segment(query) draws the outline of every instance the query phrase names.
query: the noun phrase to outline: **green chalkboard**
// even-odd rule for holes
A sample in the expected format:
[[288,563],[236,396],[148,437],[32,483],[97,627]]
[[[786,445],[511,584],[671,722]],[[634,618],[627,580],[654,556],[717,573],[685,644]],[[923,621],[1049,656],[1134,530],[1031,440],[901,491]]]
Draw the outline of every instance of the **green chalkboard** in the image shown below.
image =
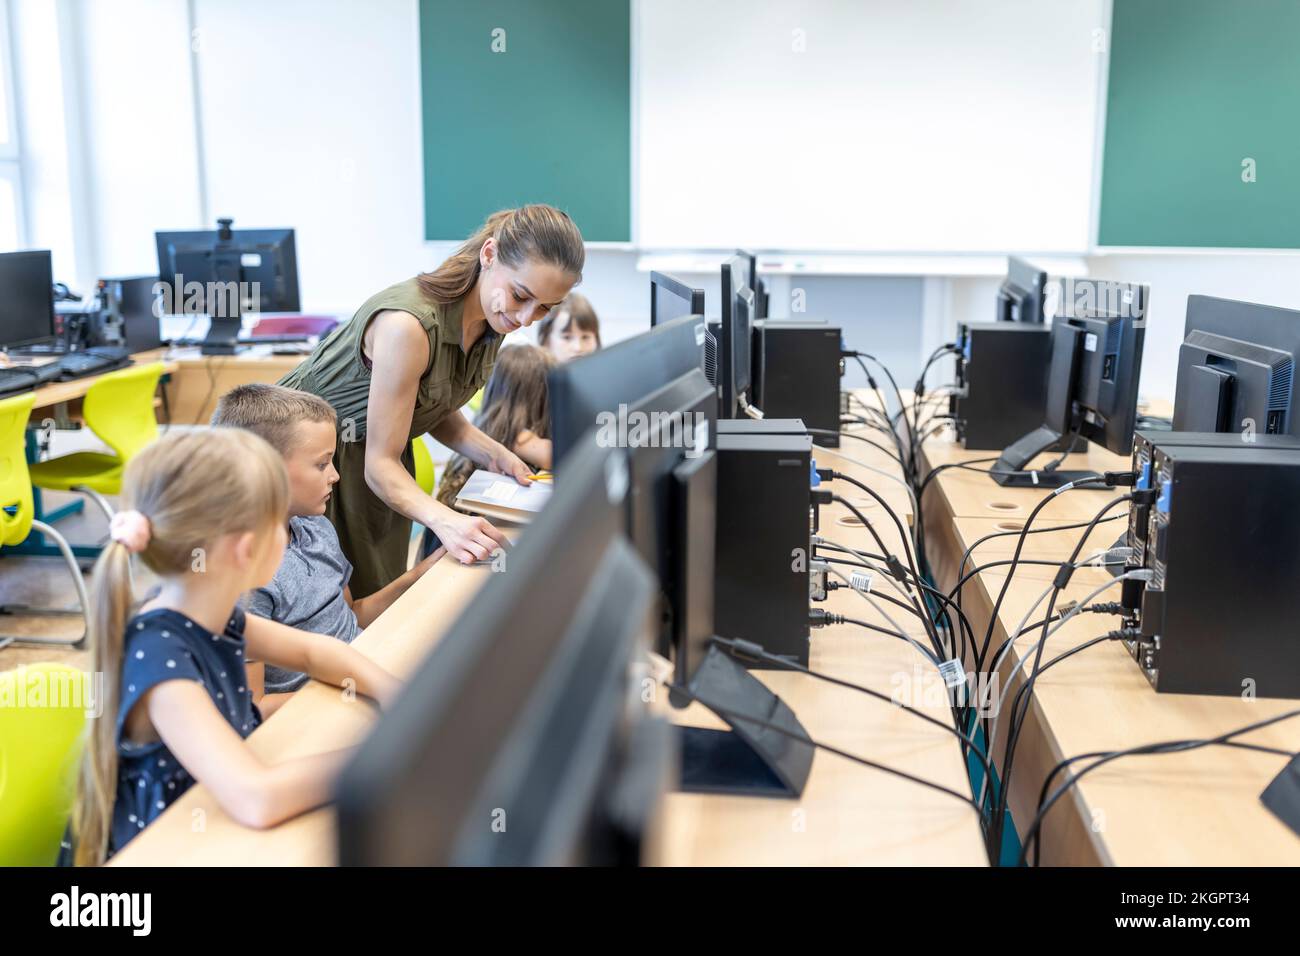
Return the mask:
[[588,241],[631,241],[630,1],[619,0],[419,0],[426,239],[464,239],[494,210],[532,202],[550,203],[570,213]]
[[[1103,246],[1300,248],[1300,0],[1114,0],[1098,240]],[[1254,182],[1243,181],[1249,161],[1253,161]]]

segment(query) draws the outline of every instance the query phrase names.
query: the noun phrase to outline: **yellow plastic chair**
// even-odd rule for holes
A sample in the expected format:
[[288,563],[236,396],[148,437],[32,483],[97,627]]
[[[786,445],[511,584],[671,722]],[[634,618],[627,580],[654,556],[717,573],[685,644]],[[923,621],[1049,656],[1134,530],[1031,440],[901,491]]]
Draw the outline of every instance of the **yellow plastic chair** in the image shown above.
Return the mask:
[[97,703],[88,674],[76,668],[54,663],[39,663],[0,673],[0,700],[8,702],[0,708],[0,866],[52,866],[57,862],[61,843],[73,805],[87,711]]
[[114,453],[78,452],[30,465],[32,482],[39,488],[83,493],[93,499],[110,521],[114,511],[103,496],[120,494],[123,471],[130,459],[159,436],[154,406],[154,398],[163,367],[162,363],[148,363],[106,374],[90,386],[84,399],[83,416],[87,425]]
[[[22,543],[33,529],[46,536],[56,544],[72,574],[81,609],[72,613],[62,609],[43,609],[8,607],[2,610],[36,614],[46,613],[57,614],[75,613],[85,617],[89,604],[85,583],[80,568],[66,539],[49,524],[35,520],[32,484],[26,459],[25,431],[34,401],[34,394],[28,393],[0,400],[0,545],[16,545]],[[82,634],[76,638],[0,635],[0,648],[12,642],[82,646],[85,638],[84,626]]]
[[415,481],[426,494],[432,494],[436,483],[436,468],[423,436],[417,436],[412,442],[412,448],[415,466]]

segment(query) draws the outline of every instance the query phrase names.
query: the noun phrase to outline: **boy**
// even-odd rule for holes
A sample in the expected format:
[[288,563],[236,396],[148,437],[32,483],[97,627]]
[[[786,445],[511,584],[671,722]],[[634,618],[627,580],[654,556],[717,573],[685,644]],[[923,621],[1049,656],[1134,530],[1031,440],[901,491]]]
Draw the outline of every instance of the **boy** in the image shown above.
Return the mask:
[[[314,633],[327,634],[349,643],[446,553],[441,547],[386,587],[369,596],[353,599],[348,584],[353,568],[342,552],[335,529],[324,515],[326,503],[339,476],[333,464],[336,441],[336,415],[329,403],[316,395],[276,385],[252,384],[237,386],[220,399],[212,419],[212,426],[244,428],[262,437],[283,456],[289,479],[289,540],[282,563],[270,585],[248,593],[246,609],[253,614]],[[307,675],[267,665],[264,690],[267,695],[295,691],[307,681]]]

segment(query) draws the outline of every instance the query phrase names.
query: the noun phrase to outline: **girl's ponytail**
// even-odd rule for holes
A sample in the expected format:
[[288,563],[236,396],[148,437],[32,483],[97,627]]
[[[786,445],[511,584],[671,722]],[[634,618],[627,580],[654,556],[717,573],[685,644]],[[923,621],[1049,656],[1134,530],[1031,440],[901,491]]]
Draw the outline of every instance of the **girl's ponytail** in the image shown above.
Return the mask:
[[91,649],[91,673],[102,675],[103,691],[99,718],[88,722],[85,756],[82,761],[72,821],[74,860],[77,866],[97,866],[103,863],[107,852],[117,782],[117,714],[121,698],[120,683],[125,629],[133,600],[130,572],[130,551],[121,543],[113,540],[103,550],[95,565],[90,590],[90,617],[88,631]]

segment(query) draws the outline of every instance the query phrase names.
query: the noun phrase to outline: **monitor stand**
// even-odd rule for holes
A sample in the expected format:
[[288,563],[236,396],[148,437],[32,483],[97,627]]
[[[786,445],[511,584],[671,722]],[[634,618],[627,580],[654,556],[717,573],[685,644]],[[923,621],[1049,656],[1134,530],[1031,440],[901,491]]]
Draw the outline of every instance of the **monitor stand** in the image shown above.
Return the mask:
[[690,685],[690,693],[731,727],[730,731],[680,726],[681,775],[678,788],[682,791],[742,795],[799,797],[806,784],[815,750],[813,745],[743,719],[743,715],[752,716],[800,738],[810,737],[790,708],[738,662],[711,644]]
[[[1044,424],[1008,446],[988,472],[993,481],[1004,487],[1025,487],[1049,489],[1059,488],[1068,483],[1095,476],[1095,472],[1083,470],[1058,470],[1057,466],[1072,451],[1079,436],[1078,432],[1071,433],[1061,455],[1040,470],[1025,470],[1025,466],[1036,457],[1058,446],[1065,435]],[[1095,487],[1101,490],[1110,490],[1103,484],[1083,485],[1084,488]]]
[[232,355],[236,353],[237,343],[242,327],[242,320],[238,317],[233,318],[211,318],[209,328],[201,347],[201,355]]

